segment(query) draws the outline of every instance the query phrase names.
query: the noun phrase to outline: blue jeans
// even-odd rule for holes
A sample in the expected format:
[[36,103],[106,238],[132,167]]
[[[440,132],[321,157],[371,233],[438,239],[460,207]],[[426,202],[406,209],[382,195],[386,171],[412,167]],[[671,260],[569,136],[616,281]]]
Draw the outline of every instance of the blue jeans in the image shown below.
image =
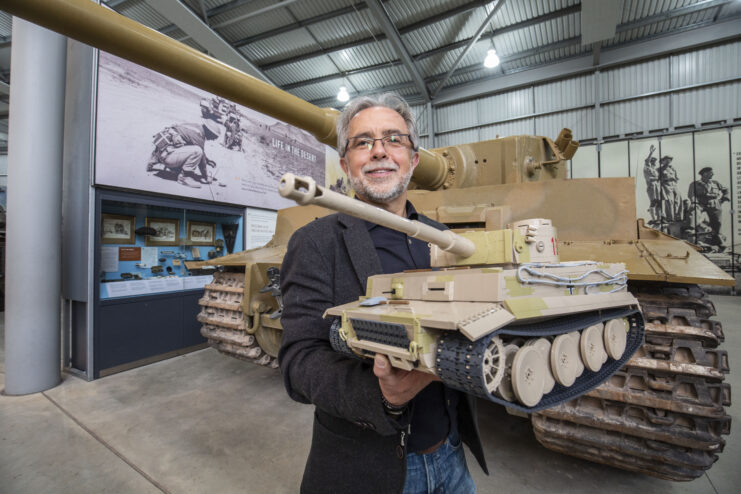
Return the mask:
[[437,451],[429,454],[421,455],[414,453],[407,453],[407,473],[403,494],[442,494],[446,493],[465,494],[475,494],[476,488],[472,478],[468,470],[461,440],[456,433],[452,433],[440,447]]

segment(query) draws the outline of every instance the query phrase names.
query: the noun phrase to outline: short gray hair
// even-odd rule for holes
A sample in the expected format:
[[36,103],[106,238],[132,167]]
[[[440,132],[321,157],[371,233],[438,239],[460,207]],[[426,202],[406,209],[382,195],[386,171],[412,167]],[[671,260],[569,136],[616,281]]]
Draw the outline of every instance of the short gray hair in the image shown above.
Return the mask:
[[347,149],[348,131],[351,119],[362,110],[374,107],[383,107],[391,109],[397,112],[404,120],[408,128],[411,145],[414,151],[418,151],[418,146],[419,140],[417,127],[410,107],[407,102],[395,93],[383,93],[378,95],[358,97],[352,100],[345,106],[337,120],[337,151],[342,158],[346,153]]

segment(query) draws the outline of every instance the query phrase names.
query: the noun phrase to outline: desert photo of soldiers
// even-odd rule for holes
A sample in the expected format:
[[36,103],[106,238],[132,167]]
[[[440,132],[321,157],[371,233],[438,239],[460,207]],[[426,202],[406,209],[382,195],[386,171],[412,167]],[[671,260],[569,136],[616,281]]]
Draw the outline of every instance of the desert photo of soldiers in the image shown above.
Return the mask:
[[228,203],[277,209],[289,205],[275,190],[274,181],[286,172],[316,177],[320,182],[324,181],[327,148],[307,132],[179,81],[103,52],[100,56],[98,106],[100,113],[97,129],[96,184],[126,184],[126,188]]

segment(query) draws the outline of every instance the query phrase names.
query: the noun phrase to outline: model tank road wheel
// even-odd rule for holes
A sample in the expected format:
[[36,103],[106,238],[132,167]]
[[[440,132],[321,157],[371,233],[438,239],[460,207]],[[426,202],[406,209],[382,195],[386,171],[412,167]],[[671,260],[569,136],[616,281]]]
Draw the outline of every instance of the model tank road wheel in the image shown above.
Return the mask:
[[498,395],[510,402],[514,400],[515,395],[512,383],[512,364],[519,348],[514,344],[509,344],[504,346],[503,359],[505,367],[505,371],[502,379],[496,390]]
[[[683,481],[695,479],[712,466],[725,444],[723,436],[730,433],[730,416],[726,414],[725,407],[730,406],[730,387],[724,380],[728,367],[727,353],[719,348],[724,338],[721,323],[713,319],[715,309],[712,303],[696,285],[674,285],[644,282],[630,284],[630,291],[638,298],[646,321],[645,343],[623,368],[602,385],[576,399],[533,414],[532,421],[536,437],[541,444],[556,451],[593,461],[670,480]],[[622,339],[627,324],[622,318],[606,321],[602,338],[606,353],[611,357],[624,351]]]
[[511,380],[513,391],[519,402],[527,406],[534,406],[543,398],[547,371],[547,361],[544,356],[534,346],[524,346],[517,351],[513,360],[511,375]]

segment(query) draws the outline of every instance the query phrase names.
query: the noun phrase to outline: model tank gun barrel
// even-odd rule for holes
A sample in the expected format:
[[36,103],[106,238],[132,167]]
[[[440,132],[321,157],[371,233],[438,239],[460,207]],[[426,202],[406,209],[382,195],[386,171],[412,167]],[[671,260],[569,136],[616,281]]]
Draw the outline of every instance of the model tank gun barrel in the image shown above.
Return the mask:
[[410,220],[327,189],[318,185],[311,177],[298,177],[288,172],[280,180],[279,191],[282,196],[293,200],[302,205],[314,204],[357,217],[406,234],[412,237],[435,244],[443,250],[462,257],[469,257],[474,253],[475,247],[471,241],[448,230],[443,231],[415,220]]

